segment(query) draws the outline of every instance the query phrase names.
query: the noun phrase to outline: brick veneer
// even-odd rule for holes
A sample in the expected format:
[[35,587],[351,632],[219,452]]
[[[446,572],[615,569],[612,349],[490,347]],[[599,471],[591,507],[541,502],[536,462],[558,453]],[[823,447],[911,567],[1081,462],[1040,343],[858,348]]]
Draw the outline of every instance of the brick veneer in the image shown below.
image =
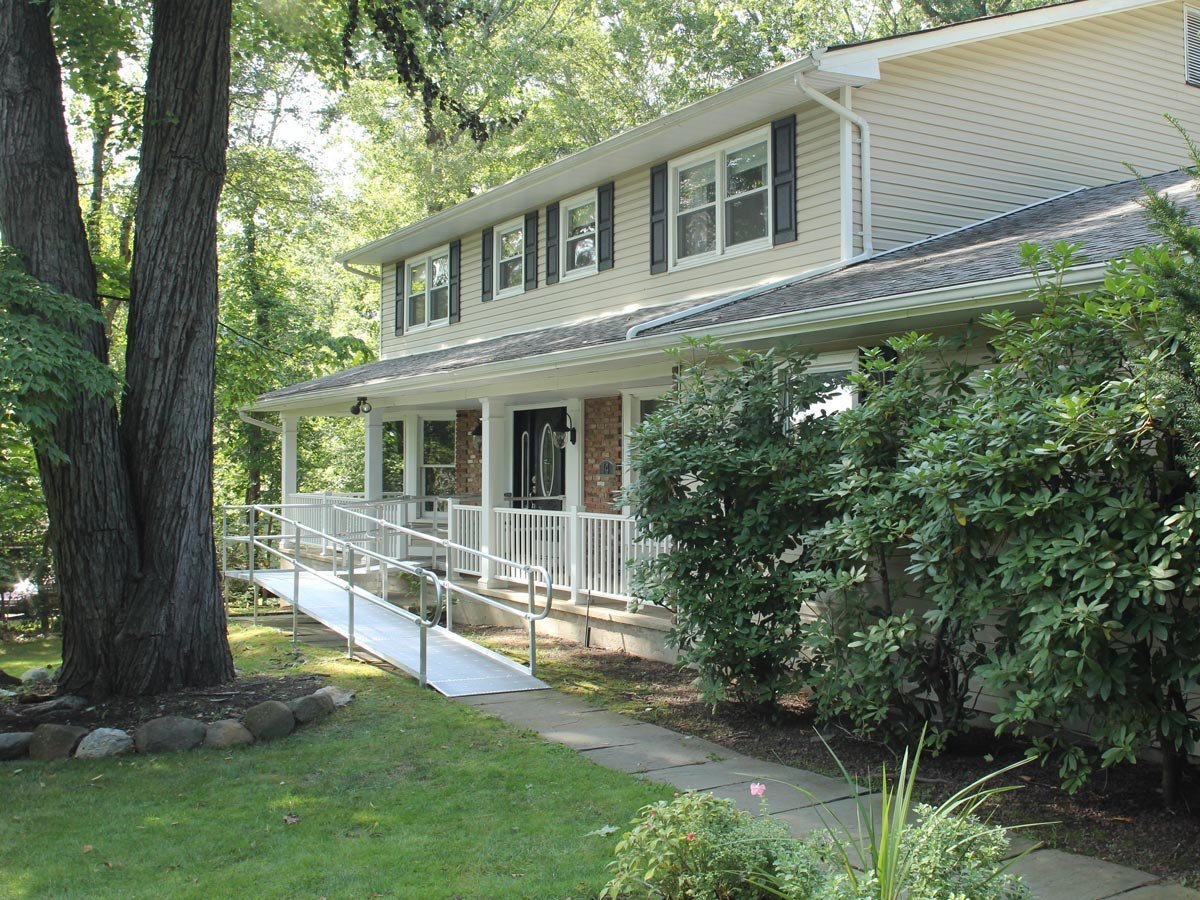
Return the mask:
[[477,439],[470,434],[481,421],[481,412],[473,410],[457,410],[456,415],[455,458],[455,491],[458,496],[480,495],[482,488],[482,450],[476,447]]
[[[621,487],[622,423],[622,400],[620,396],[584,400],[584,450],[583,455],[584,507],[587,512],[600,513],[618,512],[620,508],[615,496]],[[604,477],[599,473],[603,461],[613,462],[613,475]]]

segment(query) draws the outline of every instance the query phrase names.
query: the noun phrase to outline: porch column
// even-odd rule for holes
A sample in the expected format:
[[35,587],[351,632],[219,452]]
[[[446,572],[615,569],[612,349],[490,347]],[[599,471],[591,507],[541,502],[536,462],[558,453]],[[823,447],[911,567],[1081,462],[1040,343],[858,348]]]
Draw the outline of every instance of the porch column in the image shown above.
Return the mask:
[[382,413],[374,407],[365,415],[364,486],[364,498],[369,501],[377,501],[382,499],[383,489],[383,426]]
[[[299,417],[295,415],[282,415],[281,448],[281,503],[287,504],[292,496],[297,493],[298,485],[298,431]],[[288,526],[284,531],[292,540],[296,540],[295,530]],[[286,510],[281,511],[286,518],[295,516],[295,511],[290,512]]]
[[[504,495],[507,490],[510,479],[507,445],[508,438],[507,407],[503,402],[485,397],[482,401],[481,484],[481,504],[480,551],[495,553],[498,546],[497,524],[494,509],[506,505]],[[495,565],[489,560],[484,559],[481,564],[480,585],[487,588],[497,588],[502,584],[496,576]]]
[[577,516],[585,508],[584,487],[584,455],[586,426],[583,401],[579,399],[566,400],[566,411],[577,432],[576,444],[567,444],[565,451],[564,482],[565,503],[564,508],[570,515],[566,527],[567,551],[567,567],[571,600],[575,603],[582,603],[581,588],[584,570],[583,547],[583,521]]

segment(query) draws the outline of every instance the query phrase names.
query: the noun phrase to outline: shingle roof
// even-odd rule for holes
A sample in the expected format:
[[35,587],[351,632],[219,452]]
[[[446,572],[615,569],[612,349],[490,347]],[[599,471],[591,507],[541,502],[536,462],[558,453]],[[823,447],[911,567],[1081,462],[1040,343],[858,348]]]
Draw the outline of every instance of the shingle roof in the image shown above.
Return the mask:
[[[1139,203],[1144,191],[1134,179],[1079,191],[952,233],[880,255],[825,275],[764,291],[746,299],[643,333],[650,334],[690,330],[745,320],[1023,275],[1027,270],[1018,253],[1021,244],[1034,243],[1047,246],[1059,240],[1083,245],[1077,264],[1107,262],[1135,247],[1162,240],[1152,229]],[[1146,179],[1155,191],[1168,192],[1194,215],[1198,206],[1189,175],[1179,170]]]
[[482,364],[536,357],[556,351],[581,349],[623,340],[630,327],[672,312],[685,310],[695,305],[694,299],[669,305],[644,309],[630,313],[601,318],[573,325],[562,325],[464,344],[439,350],[376,361],[260,395],[259,400],[274,400],[322,390],[363,385],[399,378],[448,372]]
[[[708,327],[898,295],[1023,275],[1026,271],[1017,249],[1026,242],[1048,245],[1059,240],[1083,245],[1079,262],[1106,262],[1137,246],[1158,242],[1138,202],[1143,192],[1135,179],[1068,194],[952,233],[880,255],[836,271],[762,291],[720,307],[647,330],[643,335],[704,331]],[[408,377],[444,373],[490,363],[537,357],[551,352],[575,350],[623,341],[630,327],[698,305],[690,300],[573,325],[557,326],[367,364],[263,394],[259,401],[285,399],[323,390],[361,386]],[[1150,186],[1186,204],[1193,215],[1198,205],[1187,173],[1176,171],[1148,178]]]

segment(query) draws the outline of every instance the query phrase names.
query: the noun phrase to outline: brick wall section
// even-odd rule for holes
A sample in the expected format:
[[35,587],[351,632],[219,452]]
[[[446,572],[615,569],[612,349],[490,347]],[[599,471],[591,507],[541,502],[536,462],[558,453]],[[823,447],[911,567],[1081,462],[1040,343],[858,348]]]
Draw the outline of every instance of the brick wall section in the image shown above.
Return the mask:
[[470,434],[481,421],[481,412],[473,410],[457,410],[456,415],[455,460],[455,491],[457,496],[468,496],[481,494],[482,484],[482,465],[481,450],[476,447],[477,439]]
[[[584,442],[583,455],[584,505],[585,511],[593,513],[612,513],[621,511],[615,496],[621,485],[622,419],[622,401],[620,396],[606,398],[588,399],[584,401]],[[601,464],[609,460],[613,465],[613,475],[605,476],[600,475]]]

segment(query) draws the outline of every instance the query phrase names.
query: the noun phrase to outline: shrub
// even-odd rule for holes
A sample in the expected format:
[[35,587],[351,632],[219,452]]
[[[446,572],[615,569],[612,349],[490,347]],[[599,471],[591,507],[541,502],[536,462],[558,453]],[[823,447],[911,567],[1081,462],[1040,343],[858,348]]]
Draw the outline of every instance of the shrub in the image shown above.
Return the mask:
[[787,826],[768,818],[756,818],[736,808],[731,802],[705,793],[684,793],[669,801],[662,801],[643,808],[631,829],[617,845],[615,859],[609,866],[614,875],[600,896],[609,898],[650,896],[696,900],[744,900],[772,896],[763,889],[747,881],[747,874],[773,872],[778,855],[788,849],[791,842]]
[[697,667],[703,695],[711,702],[728,699],[767,705],[795,684],[795,666],[804,649],[803,620],[808,587],[797,576],[796,556],[804,552],[803,535],[826,518],[826,504],[819,499],[835,449],[826,417],[799,415],[832,395],[826,380],[808,375],[806,358],[778,351],[761,353],[724,351],[712,342],[693,344],[694,361],[682,362],[675,393],[632,435],[631,447],[638,478],[627,495],[644,537],[671,540],[669,552],[639,565],[637,597],[672,609],[677,619],[671,639],[681,651],[681,662]]
[[925,501],[902,487],[908,446],[933,430],[966,393],[972,368],[956,358],[967,338],[952,340],[909,334],[862,353],[858,371],[850,377],[860,403],[834,417],[832,427],[841,453],[830,474],[826,498],[833,513],[827,524],[806,536],[812,577],[824,588],[818,614],[806,630],[811,663],[806,672],[819,716],[826,720],[845,716],[859,734],[902,738],[929,723],[932,747],[939,750],[946,737],[965,730],[973,708],[968,679],[981,656],[977,610],[960,595],[948,593],[922,616],[912,609],[915,585],[896,575],[906,562],[909,536],[928,511]]

